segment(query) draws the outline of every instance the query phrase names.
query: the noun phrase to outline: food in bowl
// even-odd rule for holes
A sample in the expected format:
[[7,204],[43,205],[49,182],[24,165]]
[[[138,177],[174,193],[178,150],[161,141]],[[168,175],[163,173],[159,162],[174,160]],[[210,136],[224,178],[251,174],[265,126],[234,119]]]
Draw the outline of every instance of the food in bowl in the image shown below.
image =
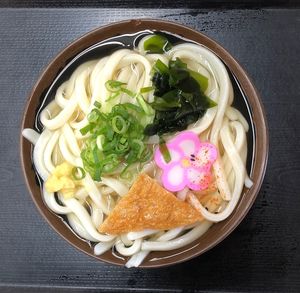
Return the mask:
[[[253,184],[247,173],[247,132],[249,128],[247,120],[239,110],[233,106],[234,94],[232,83],[225,65],[212,51],[203,46],[171,34],[146,31],[131,35],[132,47],[118,45],[107,54],[95,58],[95,51],[89,61],[79,63],[66,80],[59,79],[54,98],[46,95],[37,114],[36,129],[24,129],[23,134],[33,145],[33,162],[37,175],[41,180],[43,200],[50,210],[65,217],[66,222],[77,235],[91,244],[96,255],[100,255],[113,248],[119,255],[130,257],[126,264],[127,267],[139,266],[151,251],[166,251],[184,247],[202,236],[213,224],[228,219],[236,207],[244,187],[250,188]],[[96,46],[86,52],[91,52]]]

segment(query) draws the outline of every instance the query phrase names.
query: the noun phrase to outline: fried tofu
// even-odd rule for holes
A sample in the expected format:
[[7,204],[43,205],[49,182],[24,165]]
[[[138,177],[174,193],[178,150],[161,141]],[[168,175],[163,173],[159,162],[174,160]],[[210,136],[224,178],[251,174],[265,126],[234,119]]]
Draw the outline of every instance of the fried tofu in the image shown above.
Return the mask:
[[151,229],[166,230],[185,225],[192,224],[203,219],[202,215],[187,203],[179,200],[176,196],[165,189],[161,186],[152,178],[145,174],[141,174],[134,183],[127,195],[121,198],[109,216],[105,220],[99,228],[99,232],[114,235],[135,231],[140,231],[146,229]]

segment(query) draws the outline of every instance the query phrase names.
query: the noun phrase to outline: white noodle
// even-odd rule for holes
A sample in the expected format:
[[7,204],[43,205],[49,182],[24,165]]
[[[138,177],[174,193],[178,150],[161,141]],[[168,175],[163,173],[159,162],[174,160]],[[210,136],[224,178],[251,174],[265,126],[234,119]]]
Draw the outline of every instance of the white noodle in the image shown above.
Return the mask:
[[88,193],[86,189],[83,187],[79,188],[75,193],[74,196],[78,199],[83,201],[86,200],[87,196],[88,198]]
[[47,144],[44,151],[44,162],[45,166],[50,173],[51,173],[54,171],[55,167],[53,164],[52,159],[52,155],[54,148],[56,145],[60,135],[60,130],[58,130],[54,132]]
[[109,214],[109,211],[107,206],[103,201],[103,197],[99,190],[92,179],[90,175],[87,173],[85,177],[82,181],[83,184],[86,190],[93,201],[96,205],[98,207],[102,210],[105,215]]
[[59,128],[63,126],[70,118],[74,112],[76,108],[77,104],[77,100],[76,99],[72,97],[68,102],[66,105],[58,115],[53,118],[49,117],[49,110],[50,109],[46,108],[41,112],[40,117],[41,121],[45,127],[46,126],[49,130],[54,130]]
[[139,251],[140,251],[142,243],[142,239],[137,239],[135,240],[134,240],[132,245],[130,247],[126,247],[124,243],[120,240],[116,242],[115,247],[117,251],[121,254],[125,256],[131,256]]
[[69,150],[64,134],[61,134],[59,138],[59,145],[61,153],[63,157],[69,164],[73,165],[77,165],[76,163],[78,160]]
[[[137,267],[140,265],[150,252],[151,251],[139,251],[139,252],[133,255],[128,261],[125,265],[125,266],[129,268],[132,267]],[[186,228],[184,227],[180,227],[172,229],[171,229],[164,233],[160,236],[156,237],[154,235],[153,240],[160,241],[168,241],[175,238],[176,237]]]
[[120,235],[120,239],[124,244],[126,246],[131,246],[133,243],[133,241],[128,239],[128,233],[126,234],[122,234]]
[[160,230],[146,229],[145,230],[137,232],[129,232],[127,235],[128,239],[130,240],[134,240],[145,237],[146,236],[148,236],[158,232]]
[[200,224],[194,228],[192,230],[181,236],[172,240],[166,241],[143,241],[141,249],[144,251],[166,251],[180,248],[191,243],[195,240],[201,236],[209,229],[212,224],[212,223],[208,221],[205,221]]
[[113,241],[105,242],[99,242],[99,243],[95,245],[94,250],[94,254],[96,255],[100,255],[111,249],[112,247],[115,243],[114,239]]
[[71,212],[71,210],[67,207],[61,205],[56,201],[54,193],[51,193],[47,192],[45,188],[43,186],[42,195],[43,199],[45,203],[48,207],[49,209],[58,214],[67,214]]
[[92,201],[90,205],[91,207],[91,218],[95,228],[97,229],[102,224],[104,216],[102,210],[96,206],[97,205],[93,202]]
[[35,145],[38,140],[40,136],[41,135],[34,130],[29,128],[27,128],[22,131],[22,135],[31,143],[34,145]]
[[65,199],[61,198],[62,202],[76,215],[89,234],[93,237],[99,241],[107,242],[112,240],[116,237],[102,234],[97,231],[94,226],[91,220],[90,216],[86,210],[77,200],[73,198],[69,199]]
[[142,263],[149,253],[149,251],[139,251],[139,252],[133,255],[132,256],[127,262],[125,265],[127,268],[136,267],[137,267]]
[[128,193],[129,190],[127,186],[121,182],[121,181],[114,178],[102,177],[101,180],[101,182],[115,191],[119,196],[123,196]]
[[[108,94],[107,90],[105,86],[105,82],[112,79],[113,75],[113,73],[118,65],[118,64],[123,57],[130,53],[130,50],[125,49],[121,49],[113,53],[107,60],[103,68],[99,74],[99,77],[96,78],[98,81],[93,89],[91,100],[91,104],[92,106],[96,100],[102,104],[105,104],[105,100],[108,98]],[[111,109],[108,109],[104,108],[103,110],[109,111]]]
[[215,116],[217,111],[216,107],[214,107],[209,109],[208,109],[203,117],[200,119],[194,124],[189,126],[188,128],[189,130],[194,132],[199,135],[207,129],[211,124]]
[[[99,241],[97,239],[93,237],[89,234],[81,223],[77,216],[73,213],[68,213],[67,216],[68,222],[72,228],[78,235],[84,239],[95,242]],[[104,241],[103,243],[105,243]]]
[[87,115],[90,111],[90,104],[86,89],[86,84],[90,74],[90,68],[88,68],[79,75],[76,80],[75,85],[75,96],[77,100],[78,104],[78,105],[85,115]]
[[238,120],[243,126],[246,132],[248,132],[249,128],[248,122],[246,120],[242,114],[236,109],[232,107],[227,107],[226,112],[227,113],[225,113],[228,118],[233,121],[236,120]]
[[44,152],[48,142],[52,136],[52,132],[47,129],[45,129],[41,134],[35,145],[33,153],[33,161],[36,169],[38,173],[43,180],[44,182],[48,178],[49,174],[44,162]]
[[74,133],[68,123],[67,123],[63,126],[62,130],[64,135],[66,139],[67,144],[74,156],[79,157],[80,157],[80,149],[78,145],[78,143],[74,134]]

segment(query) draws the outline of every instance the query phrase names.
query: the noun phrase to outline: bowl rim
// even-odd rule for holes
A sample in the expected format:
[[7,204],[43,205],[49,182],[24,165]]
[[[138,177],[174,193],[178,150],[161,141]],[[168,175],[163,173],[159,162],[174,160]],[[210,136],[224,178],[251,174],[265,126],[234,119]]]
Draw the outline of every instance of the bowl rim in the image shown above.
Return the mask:
[[[78,49],[78,43],[82,47],[89,48],[92,44],[88,43],[90,39],[97,38],[99,34],[103,34],[104,37],[94,42],[94,44],[111,37],[118,35],[118,29],[126,27],[128,31],[119,33],[132,33],[148,29],[168,32],[174,34],[177,30],[182,33],[183,37],[199,43],[194,38],[199,38],[204,40],[209,46],[205,45],[225,63],[235,75],[239,82],[243,79],[243,83],[242,90],[248,92],[247,98],[252,110],[252,119],[255,123],[253,116],[253,106],[260,123],[259,128],[254,126],[254,131],[256,139],[256,149],[254,159],[257,159],[257,151],[259,143],[259,159],[261,160],[258,171],[258,179],[251,189],[251,196],[243,210],[235,220],[232,225],[226,228],[225,233],[222,233],[216,238],[202,249],[197,250],[187,255],[176,258],[172,261],[142,263],[138,268],[153,268],[164,267],[181,263],[196,257],[213,248],[222,241],[235,230],[248,213],[258,194],[262,184],[265,174],[267,165],[269,149],[269,135],[267,121],[264,107],[258,92],[251,79],[235,58],[222,46],[210,37],[203,33],[180,23],[158,19],[146,18],[141,19],[132,19],[115,22],[102,26],[96,28],[77,38],[62,49],[48,64],[41,72],[30,93],[27,98],[25,106],[22,114],[23,116],[21,124],[20,139],[20,151],[21,165],[27,188],[35,205],[48,224],[64,239],[74,247],[88,255],[107,263],[116,265],[125,266],[126,260],[121,263],[113,258],[109,259],[105,257],[94,255],[92,251],[88,251],[77,245],[56,227],[46,215],[42,208],[47,208],[45,203],[41,206],[37,200],[29,179],[25,162],[26,152],[26,144],[29,144],[21,134],[27,122],[28,116],[28,110],[33,102],[34,96],[37,91],[42,93],[41,84],[49,72],[54,76],[53,80],[48,84],[48,88],[52,83],[56,75],[60,72],[62,63],[69,62],[70,58],[66,58],[68,54],[74,57],[85,49]],[[258,142],[257,135],[261,136]],[[245,190],[241,196],[245,196]],[[110,36],[105,37],[106,33]]]

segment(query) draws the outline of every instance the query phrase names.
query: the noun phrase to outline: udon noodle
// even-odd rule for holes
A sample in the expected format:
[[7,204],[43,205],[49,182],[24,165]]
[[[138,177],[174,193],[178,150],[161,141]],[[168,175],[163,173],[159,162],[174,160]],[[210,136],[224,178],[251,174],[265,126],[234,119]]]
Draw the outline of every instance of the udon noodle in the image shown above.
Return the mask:
[[[88,114],[93,110],[96,101],[102,104],[101,111],[109,112],[114,105],[125,103],[138,104],[137,100],[124,93],[121,94],[112,101],[107,102],[110,93],[106,85],[107,80],[116,80],[122,82],[127,90],[135,93],[152,86],[151,76],[153,66],[158,59],[167,65],[169,61],[179,58],[186,64],[189,69],[199,73],[208,79],[208,86],[204,93],[218,105],[209,108],[201,118],[188,126],[188,130],[194,133],[203,141],[207,141],[217,146],[218,154],[212,168],[214,182],[205,190],[199,192],[199,202],[193,192],[187,188],[174,193],[179,199],[187,201],[201,213],[205,220],[187,226],[177,227],[167,230],[148,229],[141,231],[134,231],[118,235],[110,235],[99,232],[98,228],[112,211],[121,197],[127,194],[132,184],[132,180],[123,180],[118,169],[110,174],[102,174],[101,180],[95,181],[88,172],[75,189],[72,197],[65,197],[59,192],[48,192],[43,183],[42,190],[42,197],[48,208],[56,214],[65,216],[69,225],[77,235],[93,244],[95,254],[100,255],[113,248],[123,256],[129,257],[126,267],[138,267],[151,251],[166,251],[180,248],[191,243],[205,233],[213,223],[222,221],[229,217],[237,205],[244,186],[251,187],[252,183],[246,172],[247,147],[246,134],[249,127],[246,120],[240,112],[232,106],[234,97],[232,85],[225,66],[216,55],[206,48],[197,44],[187,43],[178,44],[162,54],[145,52],[143,44],[147,38],[143,38],[135,49],[120,49],[103,58],[83,63],[74,71],[69,79],[60,85],[53,100],[41,112],[39,118],[44,127],[41,133],[31,129],[24,129],[23,134],[33,145],[33,162],[37,172],[45,183],[57,166],[64,162],[84,169],[81,153],[89,134],[83,135],[80,130],[88,124]],[[137,170],[146,173],[160,182],[161,171],[152,157]],[[158,143],[158,135],[147,137],[148,146],[155,148]],[[143,94],[144,100],[150,103],[155,99],[152,91]],[[166,141],[172,139],[177,133],[168,133],[165,137]]]

